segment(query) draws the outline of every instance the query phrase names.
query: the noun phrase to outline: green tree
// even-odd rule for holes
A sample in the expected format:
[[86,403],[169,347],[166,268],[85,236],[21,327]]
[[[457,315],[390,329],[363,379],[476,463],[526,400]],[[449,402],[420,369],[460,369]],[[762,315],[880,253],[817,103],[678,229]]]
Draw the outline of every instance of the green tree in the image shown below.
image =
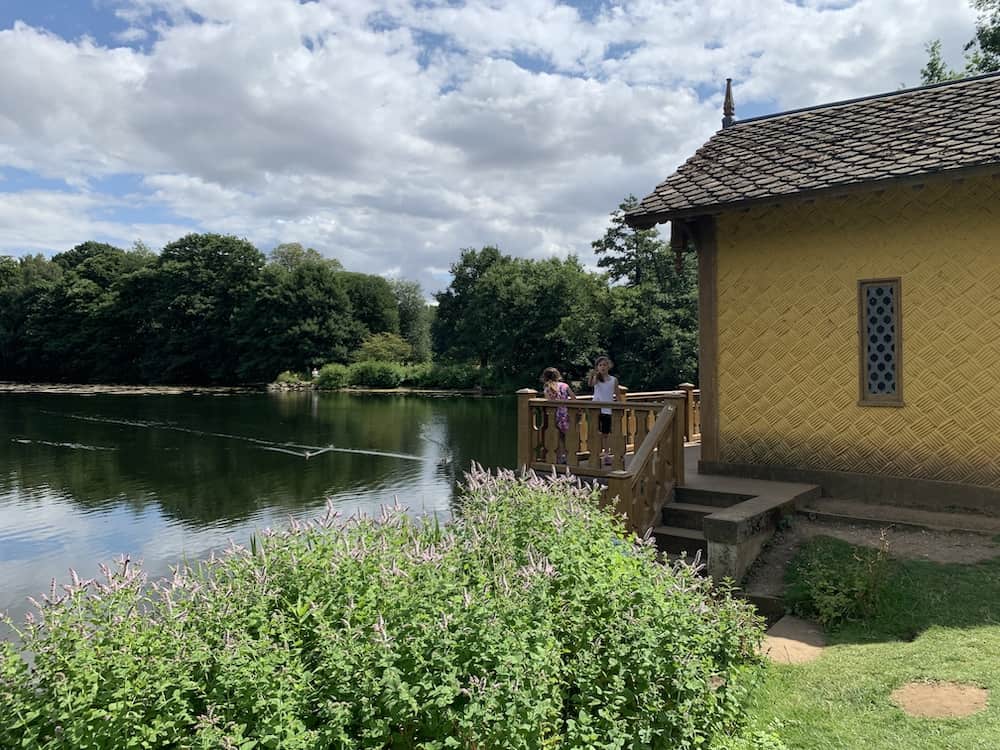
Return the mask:
[[268,257],[268,262],[282,267],[290,271],[305,263],[324,264],[334,271],[342,271],[343,267],[339,260],[326,258],[313,248],[306,248],[300,243],[281,243],[273,249]]
[[502,254],[497,247],[488,246],[478,250],[470,248],[462,250],[459,260],[451,266],[452,280],[448,287],[435,295],[438,303],[432,334],[435,352],[447,358],[476,361],[482,367],[488,366],[496,352],[507,339],[497,324],[497,315],[505,312],[499,308],[504,303],[492,296],[491,281],[508,273],[513,259]]
[[399,313],[393,289],[387,280],[379,276],[353,272],[343,272],[341,275],[350,301],[354,319],[358,325],[356,329],[357,335],[354,347],[359,346],[364,337],[369,334],[386,332],[399,334]]
[[973,7],[977,9],[977,21],[974,38],[968,42],[964,48],[967,62],[967,72],[972,73],[985,73],[1000,70],[1000,0],[972,0]]
[[452,268],[453,279],[448,288],[437,295],[438,305],[433,329],[436,351],[444,357],[462,361],[475,361],[482,367],[489,367],[504,379],[536,379],[542,368],[550,364],[569,371],[582,369],[600,348],[607,291],[602,278],[587,272],[575,258],[538,261],[511,258],[494,247],[486,247],[481,250],[465,250]]
[[932,84],[960,78],[961,74],[949,68],[943,59],[941,52],[941,41],[937,39],[925,45],[925,49],[928,54],[928,61],[925,66],[921,71],[921,80],[923,84]]
[[235,315],[241,354],[236,370],[239,380],[255,382],[268,381],[284,370],[310,369],[328,362],[344,362],[356,334],[351,317],[351,308],[342,275],[325,259],[306,259],[290,266],[272,257],[244,304]]
[[44,319],[47,310],[52,301],[51,293],[60,282],[64,272],[61,266],[38,254],[21,257],[18,262],[18,275],[5,290],[0,305],[3,321],[0,325],[6,341],[1,347],[7,351],[6,358],[13,374],[19,378],[49,380],[60,379],[60,362],[46,362]]
[[377,334],[370,334],[362,343],[359,349],[354,356],[355,361],[375,361],[401,363],[411,361],[413,354],[413,350],[409,343],[399,335],[391,333],[381,333]]
[[0,376],[6,379],[34,379],[46,376],[44,368],[29,350],[28,341],[30,333],[29,319],[34,311],[42,308],[44,295],[58,280],[62,273],[61,268],[39,254],[24,256],[17,260],[5,256],[0,263],[0,343]]
[[665,255],[656,229],[638,230],[629,227],[625,221],[625,214],[639,205],[638,199],[630,194],[611,215],[611,222],[603,237],[593,242],[592,247],[599,259],[598,266],[607,270],[611,280],[631,286],[637,286],[649,281],[663,285],[671,259]]
[[400,334],[410,346],[412,350],[412,359],[417,362],[425,362],[431,358],[431,314],[419,282],[396,279],[390,282],[397,304]]
[[[975,75],[1000,70],[1000,0],[970,0],[970,4],[978,12],[974,36],[964,47],[966,64],[964,75]],[[938,83],[962,77],[963,73],[952,70],[944,63],[941,52],[941,43],[939,39],[924,45],[928,55],[928,62],[921,71],[921,79],[924,84]]]
[[152,382],[213,383],[235,382],[240,352],[233,314],[251,304],[265,260],[263,254],[248,241],[234,237],[215,234],[190,234],[165,246],[159,257],[149,312],[154,322],[145,365],[145,375]]
[[607,351],[615,361],[620,379],[631,388],[671,387],[682,381],[695,379],[698,353],[697,288],[696,263],[683,256],[680,265],[655,228],[637,231],[625,225],[625,213],[639,204],[633,196],[628,196],[611,215],[610,224],[603,238],[592,244],[600,259],[599,264],[608,268],[613,281],[621,282],[609,288],[610,301],[608,316]]

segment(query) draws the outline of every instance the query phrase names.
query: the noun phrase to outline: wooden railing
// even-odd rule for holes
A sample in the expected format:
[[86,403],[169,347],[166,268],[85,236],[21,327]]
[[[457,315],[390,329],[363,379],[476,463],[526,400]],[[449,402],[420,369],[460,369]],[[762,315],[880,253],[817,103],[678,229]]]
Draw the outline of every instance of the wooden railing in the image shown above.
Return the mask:
[[[687,395],[684,391],[636,393],[619,402],[595,402],[589,396],[570,401],[556,401],[540,398],[534,389],[522,389],[518,394],[518,465],[540,472],[564,471],[594,480],[605,486],[606,500],[616,502],[617,511],[625,514],[634,530],[641,534],[653,525],[664,503],[669,499],[672,488],[684,479],[685,402]],[[599,431],[599,418],[602,410],[610,410],[611,432],[605,437]],[[567,428],[562,438],[557,422],[561,409],[566,416]]]

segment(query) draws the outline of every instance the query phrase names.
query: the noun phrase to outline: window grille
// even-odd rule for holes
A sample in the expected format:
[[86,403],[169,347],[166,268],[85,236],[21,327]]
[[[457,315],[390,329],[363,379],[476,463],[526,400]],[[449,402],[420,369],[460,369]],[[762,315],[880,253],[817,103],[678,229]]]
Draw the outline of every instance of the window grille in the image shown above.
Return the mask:
[[859,282],[860,386],[860,403],[866,405],[902,405],[901,310],[900,279],[883,279]]

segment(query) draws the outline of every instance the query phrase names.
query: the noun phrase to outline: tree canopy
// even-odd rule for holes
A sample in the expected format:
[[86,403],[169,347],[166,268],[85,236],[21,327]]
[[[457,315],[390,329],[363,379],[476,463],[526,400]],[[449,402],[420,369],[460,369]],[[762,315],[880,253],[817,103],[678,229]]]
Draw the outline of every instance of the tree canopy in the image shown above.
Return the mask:
[[327,364],[366,360],[417,363],[435,359],[437,375],[473,370],[476,382],[498,385],[533,384],[546,366],[556,366],[570,378],[582,377],[598,355],[609,354],[617,363],[621,381],[632,388],[672,386],[697,376],[697,296],[694,263],[678,266],[656,230],[634,231],[623,218],[636,201],[629,195],[611,215],[605,235],[592,243],[599,273],[576,257],[535,259],[513,257],[492,246],[464,249],[452,267],[452,281],[429,306],[417,282],[346,271],[338,262],[298,243],[284,243],[266,255],[244,239],[218,234],[190,234],[166,245],[158,255],[139,243],[129,250],[90,241],[53,256],[0,257],[0,380],[220,384],[266,382],[287,370],[301,372]]
[[938,83],[970,75],[982,74],[1000,70],[1000,0],[970,0],[970,4],[978,12],[974,35],[964,47],[964,51],[966,63],[964,73],[950,69],[944,61],[940,39],[928,43],[925,48],[928,54],[928,62],[921,71],[921,79],[924,84]]

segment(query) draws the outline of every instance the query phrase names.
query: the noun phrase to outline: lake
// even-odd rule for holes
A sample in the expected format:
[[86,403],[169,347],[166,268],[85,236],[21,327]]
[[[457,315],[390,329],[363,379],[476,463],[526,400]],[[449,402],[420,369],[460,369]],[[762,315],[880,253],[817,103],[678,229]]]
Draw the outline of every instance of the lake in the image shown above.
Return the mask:
[[360,511],[373,514],[396,498],[414,513],[449,516],[457,482],[474,459],[487,467],[514,466],[516,414],[514,397],[478,398],[295,392],[215,395],[56,395],[6,393],[0,396],[0,610],[19,620],[29,607],[25,598],[48,590],[52,578],[67,581],[71,566],[84,578],[98,575],[98,564],[128,553],[154,577],[165,575],[178,560],[202,558],[234,541],[245,545],[254,531],[285,526],[289,518],[306,519],[322,514],[328,499],[347,516]]

